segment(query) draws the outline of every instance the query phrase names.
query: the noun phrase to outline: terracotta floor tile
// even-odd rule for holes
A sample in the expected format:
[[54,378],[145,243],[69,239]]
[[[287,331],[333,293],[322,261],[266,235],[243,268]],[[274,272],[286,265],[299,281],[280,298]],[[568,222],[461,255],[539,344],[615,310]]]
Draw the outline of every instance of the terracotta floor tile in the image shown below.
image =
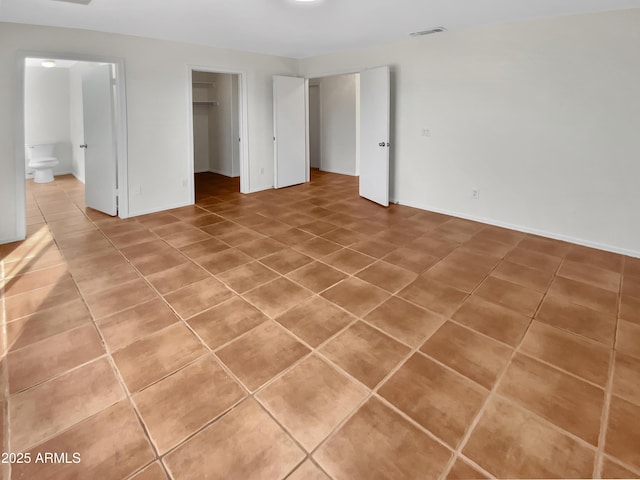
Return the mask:
[[376,260],[373,258],[350,249],[345,248],[323,257],[322,261],[340,270],[349,274],[353,274],[369,265]]
[[346,377],[320,359],[312,356],[308,358],[264,389],[257,395],[258,399],[285,428],[310,452],[367,396],[367,390]]
[[365,254],[372,257],[377,258],[381,258],[387,255],[398,248],[396,245],[391,244],[387,242],[378,241],[374,240],[363,240],[356,243],[349,248]]
[[578,245],[572,245],[565,259],[576,262],[584,263],[606,269],[615,272],[620,273],[623,265],[623,259],[621,255],[616,254]]
[[432,311],[447,316],[452,314],[462,303],[467,295],[465,292],[432,280],[426,277],[420,276],[412,283],[399,292],[398,296]]
[[595,450],[590,449],[580,442],[552,427],[536,416],[499,397],[493,397],[463,450],[464,454],[486,470],[499,478],[592,478]]
[[602,408],[604,400],[604,391],[526,356],[518,353],[509,367],[498,388],[498,392],[562,428],[582,438],[593,445],[597,445]]
[[233,293],[222,283],[214,278],[207,278],[165,295],[166,300],[184,320],[194,315],[214,306],[232,297]]
[[501,243],[485,237],[479,237],[476,235],[468,241],[464,243],[460,249],[462,251],[499,258],[504,257],[513,247],[513,245]]
[[562,260],[562,258],[537,252],[519,247],[516,247],[507,254],[504,258],[507,261],[552,273],[556,271]]
[[485,475],[481,473],[473,467],[459,457],[455,462],[447,476],[447,480],[460,480],[481,479],[490,478]]
[[184,443],[164,458],[164,463],[175,480],[207,478],[214,471],[219,478],[243,480],[249,478],[259,478],[270,479],[282,478],[295,468],[305,457],[304,453],[253,399],[249,399],[217,421]]
[[242,337],[218,351],[218,356],[249,390],[254,391],[276,375],[289,367],[308,353],[309,349],[296,340],[273,322],[269,321],[261,324]]
[[545,292],[548,288],[553,278],[553,274],[550,272],[507,261],[502,261],[490,275],[540,292]]
[[534,320],[521,346],[522,352],[542,360],[599,385],[604,388],[608,378],[611,349],[599,343],[584,339],[578,336]]
[[620,310],[620,317],[625,320],[630,322],[635,323],[640,325],[640,298],[637,298],[623,295],[621,299]]
[[137,259],[131,259],[131,263],[144,275],[150,275],[185,263],[189,260],[178,251],[167,247],[167,249],[157,253],[145,255]]
[[287,275],[290,279],[317,293],[322,291],[330,287],[340,281],[346,278],[346,274],[320,262],[314,261],[292,272]]
[[576,281],[560,277],[556,277],[549,290],[549,294],[564,296],[571,302],[597,311],[609,315],[617,315],[617,294],[613,292],[581,282]]
[[459,290],[469,293],[473,291],[484,279],[489,274],[489,269],[479,269],[469,268],[469,265],[463,265],[455,263],[445,259],[434,266],[421,276],[453,287]]
[[314,238],[314,235],[296,228],[292,228],[288,227],[288,229],[284,231],[272,235],[272,238],[278,241],[287,245],[292,246],[306,241]]
[[252,262],[253,258],[249,256],[237,249],[232,248],[201,257],[196,260],[200,265],[211,273],[217,275],[245,264]]
[[620,288],[620,283],[621,277],[620,273],[615,272],[588,264],[565,260],[558,271],[558,276],[585,283],[617,293]]
[[605,443],[605,451],[614,457],[632,466],[637,469],[640,469],[640,451],[637,447],[640,443],[640,432],[637,427],[637,419],[640,418],[640,406],[631,403],[614,395],[611,399],[608,424]]
[[304,224],[298,226],[299,229],[319,236],[328,233],[337,228],[336,225],[321,220],[317,220],[312,222]]
[[113,352],[132,343],[146,336],[156,332],[178,321],[178,317],[166,305],[161,299],[156,298],[149,301],[110,316],[101,318],[98,323],[99,329],[106,343]]
[[313,294],[312,292],[284,278],[278,278],[245,294],[244,297],[273,319],[287,310],[300,303]]
[[370,388],[374,388],[378,383],[406,357],[410,349],[375,329],[362,322],[357,322],[321,348],[321,353],[364,384]]
[[54,285],[69,278],[68,269],[66,265],[58,265],[52,267],[8,278],[0,281],[0,288],[4,288],[4,294],[5,298],[18,294],[25,293],[43,287]]
[[532,317],[536,311],[543,297],[543,294],[528,288],[523,287],[507,281],[492,277],[488,277],[483,283],[473,294],[484,299],[511,309],[516,312]]
[[354,231],[349,229],[341,228],[337,228],[322,235],[322,239],[323,238],[346,247],[354,244],[365,239],[366,237],[360,233]]
[[150,241],[157,240],[157,235],[149,230],[143,228],[143,229],[128,232],[110,236],[110,240],[115,246],[119,248],[123,248],[142,243],[145,243]]
[[11,399],[9,412],[11,425],[21,427],[11,429],[11,446],[17,451],[23,451],[85,419],[124,398],[124,393],[107,359],[100,359],[36,387],[15,395]]
[[243,293],[270,281],[278,277],[278,274],[257,262],[251,262],[236,268],[217,275],[218,278],[238,293]]
[[210,356],[206,356],[133,396],[134,401],[147,428],[161,455],[173,447],[244,398],[245,394],[242,388],[228,376],[221,366]]
[[230,247],[222,241],[212,238],[212,239],[196,243],[180,248],[180,250],[183,254],[192,259],[197,261],[201,258],[229,249]]
[[619,320],[616,341],[616,350],[625,354],[640,358],[640,325],[624,321],[625,320]]
[[188,323],[209,347],[214,350],[263,323],[269,319],[266,316],[254,307],[239,297],[236,296],[215,307],[205,311],[191,318]]
[[163,212],[154,213],[137,217],[137,220],[148,228],[153,228],[165,225],[179,221],[179,218],[167,213]]
[[210,277],[209,273],[200,267],[191,262],[187,262],[172,268],[147,276],[146,278],[156,289],[159,293],[163,295],[176,290],[180,288]]
[[94,326],[90,324],[85,325],[50,337],[41,341],[12,352],[8,354],[8,374],[10,393],[15,393],[47,380],[77,366],[90,361],[104,354],[105,350]]
[[377,478],[397,479],[404,478],[437,478],[444,470],[451,455],[448,450],[373,397],[368,401],[337,433],[314,454],[314,460],[335,479],[351,479],[355,480]]
[[402,247],[395,250],[384,257],[383,258],[384,261],[400,267],[418,274],[423,272],[438,262],[439,258],[435,257],[424,251],[411,248]]
[[130,477],[130,480],[168,480],[167,476],[164,469],[159,462],[155,462],[132,477]]
[[332,303],[320,297],[314,297],[296,306],[275,319],[294,334],[315,348],[351,323],[355,318]]
[[571,245],[569,243],[553,239],[541,237],[539,236],[529,235],[518,244],[518,247],[558,257],[565,257],[569,252]]
[[319,237],[317,237],[295,245],[295,249],[306,255],[317,259],[328,255],[341,249],[341,245],[335,243]]
[[80,299],[36,313],[8,323],[6,327],[7,331],[7,349],[12,350],[24,347],[31,344],[49,337],[86,324],[91,323],[91,316],[83,301]]
[[176,248],[184,247],[196,243],[208,240],[212,237],[198,228],[191,227],[187,227],[183,225],[180,232],[169,235],[163,237],[168,244]]
[[80,296],[78,291],[74,283],[71,279],[66,279],[61,282],[24,293],[5,298],[4,304],[6,315],[6,322],[47,309],[77,300]]
[[420,350],[488,389],[492,388],[498,376],[503,370],[509,361],[512,353],[512,349],[492,339],[486,337],[466,328],[450,322],[446,322],[427,340]]
[[615,356],[615,363],[613,383],[613,387],[612,392],[617,395],[637,405],[640,405],[640,359],[636,358],[617,352]]
[[529,317],[513,311],[507,308],[485,300],[472,294],[464,303],[451,317],[455,321],[509,345],[515,346],[519,343],[531,321]]
[[536,319],[543,322],[561,329],[569,331],[600,342],[606,345],[613,346],[614,337],[616,326],[616,317],[612,316],[572,303],[567,297],[548,294],[544,300],[536,315]]
[[237,247],[265,238],[264,236],[251,229],[245,228],[241,228],[239,229],[217,235],[217,238],[234,247]]
[[432,335],[444,322],[443,318],[431,312],[427,311],[394,296],[378,307],[366,316],[364,320],[414,348],[419,346],[424,340]]
[[23,257],[17,256],[15,261],[10,261],[11,257],[6,257],[3,261],[5,265],[5,277],[10,277],[27,273],[62,264],[65,260],[57,248],[52,243],[52,245],[39,251],[38,256],[33,257],[29,256]]
[[240,250],[252,257],[258,259],[285,249],[287,246],[271,238],[262,238],[241,244],[238,248]]
[[459,244],[453,241],[447,240],[432,233],[428,233],[413,241],[409,246],[411,248],[422,250],[433,256],[442,259],[458,248]]
[[612,479],[636,479],[640,478],[640,474],[632,472],[626,468],[616,463],[610,459],[605,456],[603,460],[602,472],[601,473],[601,478]]
[[457,445],[482,405],[489,392],[468,379],[439,365],[432,360],[416,353],[379,389],[379,394],[452,447]]
[[357,277],[374,285],[393,293],[404,287],[413,281],[417,276],[415,273],[397,266],[382,261],[378,261],[356,274]]
[[106,409],[29,451],[33,459],[46,452],[68,452],[70,462],[74,451],[79,453],[81,462],[77,463],[43,463],[15,464],[12,468],[14,478],[52,480],[71,478],[83,479],[88,478],[109,480],[124,478],[154,459],[153,451],[130,403],[124,400]]
[[338,305],[357,316],[361,316],[365,314],[388,298],[390,294],[374,286],[356,278],[350,277],[335,285],[322,293],[322,296]]
[[309,263],[314,260],[308,256],[296,251],[292,249],[286,249],[265,257],[260,260],[262,263],[275,270],[281,274],[284,275]]
[[155,297],[153,290],[141,279],[137,279],[120,285],[105,291],[85,296],[86,302],[95,319],[110,315],[147,301]]
[[287,477],[287,480],[330,480],[330,478],[317,466],[310,460],[306,460],[302,465],[297,468],[291,475]]
[[120,373],[130,392],[138,391],[171,373],[206,353],[206,350],[189,329],[180,322],[152,335],[144,338],[124,348],[113,354],[113,358]]
[[623,279],[622,288],[621,290],[624,295],[633,297],[640,298],[640,275],[625,275]]
[[125,283],[139,279],[140,275],[131,265],[127,264],[123,266],[119,264],[90,275],[83,275],[79,278],[74,272],[74,279],[79,289],[84,296],[88,296],[98,294],[110,289],[115,288]]

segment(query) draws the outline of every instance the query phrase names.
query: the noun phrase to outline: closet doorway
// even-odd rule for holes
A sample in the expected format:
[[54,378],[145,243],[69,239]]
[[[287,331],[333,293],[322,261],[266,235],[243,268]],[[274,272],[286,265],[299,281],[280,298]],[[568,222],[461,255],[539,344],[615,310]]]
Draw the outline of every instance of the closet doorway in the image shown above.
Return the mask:
[[202,70],[195,67],[190,69],[190,94],[192,138],[193,203],[201,203],[210,199],[248,191],[246,148],[246,121],[244,95],[244,73]]

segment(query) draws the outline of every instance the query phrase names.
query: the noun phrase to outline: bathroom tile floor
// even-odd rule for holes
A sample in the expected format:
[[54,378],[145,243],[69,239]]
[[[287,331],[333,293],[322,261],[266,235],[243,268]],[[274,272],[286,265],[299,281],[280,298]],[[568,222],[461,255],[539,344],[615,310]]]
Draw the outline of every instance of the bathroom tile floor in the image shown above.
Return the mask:
[[1,426],[5,452],[79,454],[81,463],[17,463],[3,470],[6,479],[202,479],[541,478],[640,478],[640,260],[399,205],[383,208],[358,197],[357,178],[313,171],[310,184],[246,195],[238,194],[238,181],[212,174],[197,175],[197,205],[123,220],[83,207],[83,185],[70,176],[57,177],[53,184],[27,184],[27,241],[0,246],[3,320],[2,388],[6,395]]

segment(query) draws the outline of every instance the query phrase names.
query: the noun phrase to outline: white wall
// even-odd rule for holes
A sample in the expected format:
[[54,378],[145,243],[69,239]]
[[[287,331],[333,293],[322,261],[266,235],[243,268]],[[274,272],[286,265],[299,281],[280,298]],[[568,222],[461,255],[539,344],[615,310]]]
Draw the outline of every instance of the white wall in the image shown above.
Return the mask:
[[[392,169],[391,197],[405,204],[511,226],[640,256],[640,54],[640,9],[607,13],[566,17],[434,35],[374,48],[301,60],[299,73],[311,76],[388,64],[392,66],[394,163]],[[471,188],[480,188],[480,200],[471,199]],[[430,129],[430,137],[421,136],[422,128]]]
[[320,160],[321,154],[321,120],[322,122],[320,107],[320,86],[316,83],[309,83],[309,150],[310,168],[320,168],[321,164]]
[[255,191],[273,186],[272,75],[290,75],[296,72],[297,62],[292,59],[194,45],[82,30],[0,23],[0,104],[7,107],[0,109],[0,203],[0,242],[14,240],[18,236],[16,218],[16,139],[14,135],[18,97],[18,67],[16,61],[19,51],[57,53],[61,54],[96,55],[122,58],[125,62],[128,131],[129,187],[140,185],[140,193],[129,197],[131,216],[190,203],[190,192],[183,184],[188,178],[190,160],[188,154],[192,140],[188,131],[188,120],[191,110],[188,100],[188,65],[245,71],[248,84],[249,188]]
[[[54,154],[59,161],[59,165],[54,168],[54,174],[66,174],[71,172],[72,168],[71,136],[70,131],[70,109],[69,70],[65,68],[48,68],[37,66],[26,67],[25,76],[25,141],[26,145],[49,143],[55,144]],[[32,168],[26,170],[32,173]],[[29,161],[25,159],[25,165]]]
[[84,143],[84,124],[82,87],[82,73],[85,68],[86,70],[88,63],[80,62],[69,68],[70,123],[70,132],[72,155],[71,173],[77,178],[84,183],[85,179],[85,149],[79,147]]
[[321,147],[321,170],[341,174],[356,175],[356,146],[357,142],[356,131],[357,104],[356,93],[357,76],[353,74],[332,76],[312,80],[320,87]]

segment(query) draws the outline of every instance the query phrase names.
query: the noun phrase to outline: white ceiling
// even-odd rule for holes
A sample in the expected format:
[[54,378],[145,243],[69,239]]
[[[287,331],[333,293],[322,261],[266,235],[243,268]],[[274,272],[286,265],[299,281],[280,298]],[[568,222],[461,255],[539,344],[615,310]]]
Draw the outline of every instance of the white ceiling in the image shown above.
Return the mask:
[[[42,61],[51,59],[39,58],[25,58],[25,65],[29,67],[42,67]],[[78,63],[77,61],[55,59],[56,64],[54,68],[70,68]]]
[[50,0],[0,0],[0,21],[78,28],[171,40],[299,58],[389,42],[406,38],[408,33],[441,26],[454,30],[546,17],[640,7],[640,0],[320,0],[312,4],[297,3],[291,0],[94,0],[87,6]]

